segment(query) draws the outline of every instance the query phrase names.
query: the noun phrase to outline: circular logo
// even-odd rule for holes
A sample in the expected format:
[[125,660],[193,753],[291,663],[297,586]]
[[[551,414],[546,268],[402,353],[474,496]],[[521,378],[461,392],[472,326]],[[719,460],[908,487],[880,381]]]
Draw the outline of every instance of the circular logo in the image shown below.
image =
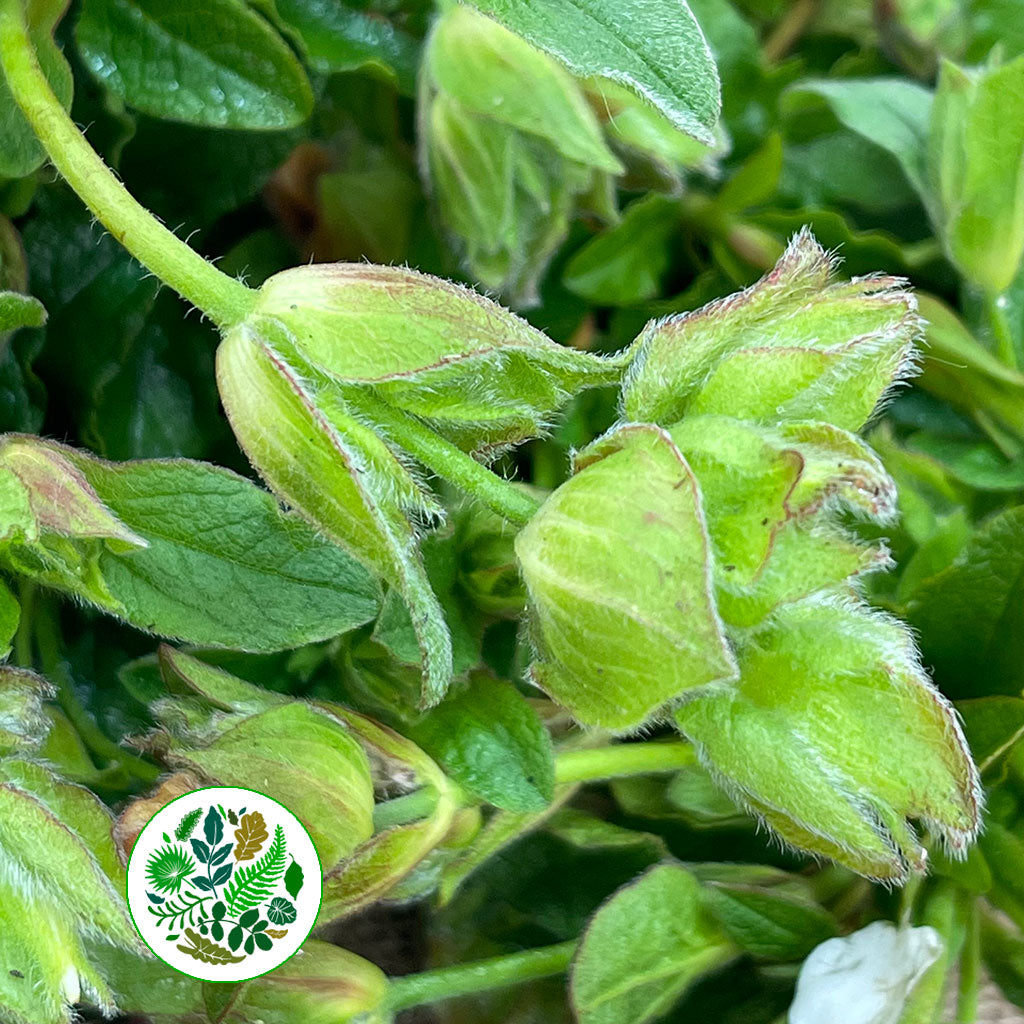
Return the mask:
[[313,928],[320,907],[322,883],[320,861],[307,831],[300,821],[280,803],[252,790],[234,787],[210,787],[190,792],[166,804],[144,827],[132,848],[127,869],[127,900],[134,924],[153,953],[175,970],[209,982],[238,982],[257,977],[279,966],[297,951]]

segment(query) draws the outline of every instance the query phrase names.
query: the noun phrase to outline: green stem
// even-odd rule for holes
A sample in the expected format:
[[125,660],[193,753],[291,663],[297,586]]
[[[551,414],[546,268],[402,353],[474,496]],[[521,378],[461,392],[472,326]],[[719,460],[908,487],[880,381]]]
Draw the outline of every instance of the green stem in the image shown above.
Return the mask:
[[513,524],[521,526],[529,522],[540,507],[540,502],[513,484],[496,475],[471,456],[440,436],[416,417],[393,407],[362,390],[356,400],[394,443],[412,455],[434,473],[474,497]]
[[33,665],[32,638],[32,627],[35,607],[36,589],[34,584],[26,580],[22,580],[19,584],[18,598],[20,607],[18,628],[13,643],[14,660],[21,668],[32,669]]
[[508,985],[561,974],[567,970],[577,946],[575,940],[561,944],[529,950],[458,966],[437,969],[391,979],[388,1006],[394,1012],[455,997],[500,988]]
[[132,197],[81,134],[53,92],[40,67],[29,36],[21,0],[0,0],[0,62],[13,96],[54,165],[104,226],[145,266],[213,320],[222,329],[241,321],[250,309],[255,293],[237,280],[219,271],[170,231]]
[[373,812],[373,824],[375,833],[400,825],[430,817],[438,805],[439,795],[434,787],[427,786],[404,795],[383,802],[376,805]]
[[74,691],[73,679],[66,663],[60,653],[60,641],[55,617],[51,609],[43,607],[35,617],[34,627],[43,673],[57,688],[57,701],[91,753],[102,760],[119,765],[128,773],[148,785],[154,782],[160,774],[159,769],[126,751],[106,735],[81,703]]
[[556,780],[558,784],[591,782],[638,775],[671,773],[693,764],[697,757],[691,743],[679,741],[630,743],[566,752],[556,757]]
[[974,899],[971,903],[967,915],[964,944],[960,955],[958,987],[955,1024],[973,1024],[977,1019],[979,990],[981,978],[980,919],[978,900]]
[[1002,296],[987,296],[985,300],[985,308],[990,329],[996,344],[996,353],[1000,360],[1008,366],[1014,369],[1019,367],[1017,352],[1012,330],[1006,315],[1005,304],[1007,300]]

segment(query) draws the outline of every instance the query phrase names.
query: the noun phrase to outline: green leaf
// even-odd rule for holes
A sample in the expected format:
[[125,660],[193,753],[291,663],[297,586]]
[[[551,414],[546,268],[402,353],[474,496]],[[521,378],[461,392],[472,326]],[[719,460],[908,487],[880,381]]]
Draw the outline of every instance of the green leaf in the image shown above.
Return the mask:
[[895,157],[910,182],[927,207],[934,209],[934,200],[927,178],[926,164],[932,100],[932,91],[906,78],[871,78],[834,80],[812,79],[801,80],[787,91],[790,99],[801,99],[806,96],[817,96],[824,100],[841,123],[871,143],[882,148]]
[[0,661],[10,654],[12,642],[17,632],[20,620],[21,612],[20,603],[7,585],[0,581]]
[[194,930],[186,927],[183,931],[191,945],[176,945],[178,950],[202,962],[214,965],[240,962],[246,958],[233,955],[231,951],[219,946],[211,939],[206,938]]
[[[180,460],[108,463],[49,442],[32,441],[33,449],[59,469],[63,460],[71,464],[119,525],[103,536],[136,536],[147,546],[126,551],[97,541],[81,542],[75,553],[94,575],[92,584],[58,562],[50,547],[7,549],[19,570],[100,605],[140,629],[194,642],[263,652],[292,647],[339,634],[374,617],[377,607],[376,587],[363,569],[295,516],[283,513],[272,497],[242,477],[207,464]],[[54,516],[59,505],[45,505],[45,493],[36,498]]]
[[409,730],[410,737],[422,746],[456,782],[481,799],[504,810],[529,812],[543,810],[552,799],[554,788],[554,763],[550,737],[536,713],[512,685],[475,672],[468,684],[427,714]]
[[85,64],[102,83],[130,106],[154,116],[208,127],[280,130],[300,123],[311,113],[313,99],[310,84],[296,56],[269,24],[240,0],[85,0],[76,30],[76,40]]
[[944,61],[932,113],[929,165],[932,183],[941,203],[940,228],[947,251],[967,279],[994,296],[1008,288],[1018,273],[1024,246],[1024,56],[1008,63],[968,72]]
[[369,68],[395,81],[404,94],[414,94],[419,53],[416,41],[407,33],[376,11],[360,10],[343,3],[325,2],[321,0],[274,0],[279,15],[299,36],[306,59],[315,70],[327,74],[354,71]]
[[[68,0],[28,0],[24,7],[30,38],[42,69],[61,105],[68,109],[71,105],[73,81],[71,69],[53,38],[54,30],[68,7]],[[0,138],[4,139],[0,154],[0,178],[21,178],[34,172],[45,161],[45,152],[13,98],[4,75],[0,73]]]
[[650,194],[627,207],[620,223],[594,238],[576,253],[566,268],[563,279],[567,288],[596,305],[629,305],[652,299],[660,293],[662,279],[671,263],[670,241],[680,230],[678,202],[656,194]]
[[24,327],[42,327],[46,320],[46,310],[40,302],[31,296],[12,291],[0,291],[0,333]]
[[981,526],[949,567],[925,581],[915,592],[906,610],[907,618],[919,633],[924,661],[933,666],[943,689],[954,697],[978,697],[994,694],[1019,695],[1024,686],[1024,662],[1022,642],[1024,635],[1024,505],[999,513]]
[[983,772],[992,767],[1011,751],[1024,734],[1024,698],[1007,696],[991,696],[957,702],[956,708],[963,722],[964,732],[979,770]]
[[722,934],[703,911],[699,884],[683,867],[673,864],[660,864],[646,871],[639,879],[618,890],[592,917],[583,935],[571,969],[569,985],[571,1003],[580,1024],[642,1024],[666,1014],[695,979],[735,955]]
[[727,882],[712,882],[704,890],[705,903],[734,942],[755,956],[771,960],[790,961],[802,960],[818,944],[837,934],[838,927],[831,914],[805,896]]
[[294,858],[292,862],[285,873],[284,880],[285,889],[294,901],[297,897],[302,888],[304,880],[302,867]]
[[983,908],[980,927],[982,957],[988,972],[1008,1001],[1024,1010],[1024,939],[991,911]]
[[718,76],[705,37],[684,0],[630,0],[626,4],[612,0],[551,0],[543,4],[517,2],[513,0],[472,0],[472,5],[566,65],[575,75],[606,77],[630,88],[653,104],[681,130],[710,145],[720,109]]

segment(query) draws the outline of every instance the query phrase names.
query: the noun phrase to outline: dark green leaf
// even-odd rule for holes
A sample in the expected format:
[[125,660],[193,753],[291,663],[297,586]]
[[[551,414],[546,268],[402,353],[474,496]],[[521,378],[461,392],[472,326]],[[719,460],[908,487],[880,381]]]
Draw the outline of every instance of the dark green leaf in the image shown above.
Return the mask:
[[488,803],[509,811],[540,811],[552,800],[554,785],[554,764],[550,737],[536,713],[511,684],[477,673],[466,686],[427,714],[413,727],[410,734],[445,770],[458,783]]
[[561,61],[579,76],[604,76],[627,86],[652,103],[680,129],[711,145],[720,107],[719,84],[716,69],[703,34],[684,0],[550,0],[545,4],[524,3],[513,0],[472,0],[473,6]]
[[240,0],[85,0],[75,36],[85,63],[95,76],[130,106],[154,116],[215,128],[280,129],[298,124],[310,114],[313,94],[303,69],[288,46],[267,23]]

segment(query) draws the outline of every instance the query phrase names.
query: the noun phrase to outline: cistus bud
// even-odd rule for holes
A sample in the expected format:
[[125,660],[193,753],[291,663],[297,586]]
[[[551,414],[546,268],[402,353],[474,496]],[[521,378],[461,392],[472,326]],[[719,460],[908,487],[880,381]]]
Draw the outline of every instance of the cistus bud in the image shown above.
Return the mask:
[[851,581],[865,573],[889,565],[887,549],[863,543],[833,522],[838,512],[851,511],[880,524],[890,522],[895,513],[896,489],[877,456],[859,438],[829,424],[801,421],[769,427],[721,416],[694,415],[671,428],[669,433],[699,480],[714,558],[713,565],[718,610],[729,627],[753,627],[778,606]]
[[221,785],[250,787],[258,780],[260,791],[288,807],[306,825],[326,873],[372,834],[373,788],[369,762],[361,745],[340,720],[325,709],[263,691],[183,653],[165,646],[161,651],[161,668],[171,689],[180,694],[183,688],[194,696],[153,702],[151,711],[164,730],[148,738],[145,744],[165,761]]
[[576,206],[599,180],[621,173],[622,167],[607,145],[579,84],[560,64],[513,33],[465,5],[452,5],[441,15],[426,42],[421,73],[420,159],[444,226],[453,236],[475,278],[506,295],[517,306],[537,303],[537,286],[547,265],[567,233]]
[[456,527],[456,536],[458,555],[458,580],[462,590],[472,603],[486,614],[511,618],[518,617],[525,607],[526,595],[514,550],[515,529],[495,513],[474,504],[461,510]]
[[677,722],[725,790],[791,845],[835,860],[870,878],[899,883],[926,866],[926,853],[907,819],[919,819],[957,855],[962,856],[980,828],[981,786],[956,715],[923,672],[909,630],[896,620],[856,603],[819,596],[785,606],[738,647],[739,682],[729,687],[698,694],[675,711]]
[[836,262],[805,229],[796,235],[774,269],[749,289],[713,302],[695,311],[651,322],[637,339],[634,360],[622,392],[625,419],[671,425],[691,414],[716,413],[767,423],[796,419],[823,420],[851,431],[862,427],[893,383],[907,376],[913,368],[913,344],[921,329],[915,301],[902,279],[879,275],[832,283]]
[[640,726],[672,700],[691,689],[735,678],[735,664],[715,606],[708,537],[697,480],[676,446],[663,430],[648,426],[626,426],[606,438],[576,475],[557,489],[516,539],[515,545],[530,598],[531,634],[539,656],[530,669],[533,680],[584,724],[624,731]]
[[410,464],[415,457],[430,459],[420,447],[413,456],[392,437],[396,424],[414,429],[424,444],[450,452],[450,445],[483,458],[544,431],[559,407],[580,389],[618,381],[625,362],[562,347],[507,310],[465,288],[405,269],[342,264],[299,268],[274,275],[260,289],[249,317],[226,333],[217,353],[218,387],[233,430],[254,467],[279,497],[399,590],[409,608],[421,650],[423,669],[422,704],[437,703],[453,674],[450,641],[442,610],[429,584],[417,546],[417,526],[441,515],[441,508]]
[[222,1019],[227,1024],[250,1024],[253,1020],[266,1024],[370,1024],[389,1024],[392,1018],[385,1005],[388,986],[387,978],[378,967],[353,953],[326,942],[309,940],[294,957],[279,967],[247,985]]
[[1024,86],[1024,56],[1003,65],[967,71],[947,61],[942,63],[933,107],[928,160],[931,182],[938,199],[933,216],[950,258],[968,280],[994,297],[1007,289],[1016,277],[1024,250],[1024,198],[1020,185],[1020,162],[1024,136],[1024,123],[1014,112]]

